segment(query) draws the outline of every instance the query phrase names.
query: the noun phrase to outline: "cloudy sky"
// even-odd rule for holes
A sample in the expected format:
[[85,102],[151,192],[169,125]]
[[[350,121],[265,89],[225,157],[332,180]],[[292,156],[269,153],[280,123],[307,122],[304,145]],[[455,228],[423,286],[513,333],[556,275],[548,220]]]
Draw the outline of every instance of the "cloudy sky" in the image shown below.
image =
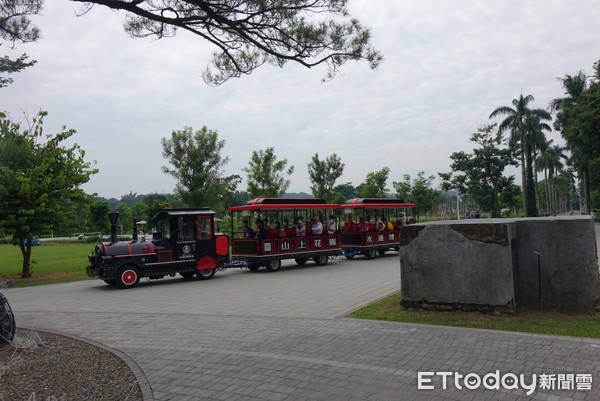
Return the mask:
[[[87,192],[114,198],[129,193],[172,193],[175,180],[160,171],[164,164],[160,139],[187,125],[197,129],[205,125],[226,141],[223,154],[231,158],[225,173],[246,175],[240,170],[248,165],[252,151],[274,146],[279,159],[286,158],[295,168],[289,191],[310,192],[307,165],[317,151],[322,158],[337,152],[346,166],[339,183],[361,184],[368,173],[388,166],[391,170],[388,187],[408,173],[414,177],[420,170],[431,176],[449,169],[451,152],[471,149],[469,135],[488,121],[489,113],[501,105],[508,105],[521,93],[535,96],[535,107],[546,107],[551,99],[564,95],[557,77],[583,70],[591,74],[593,63],[600,58],[599,34],[600,4],[597,0],[501,0],[493,2],[485,0],[349,0],[350,14],[371,28],[374,46],[384,54],[384,62],[374,71],[365,63],[347,64],[332,82],[321,83],[325,68],[306,69],[289,63],[282,69],[266,65],[249,76],[230,81],[217,88],[206,85],[200,77],[214,49],[200,39],[182,31],[174,38],[158,40],[130,38],[123,30],[124,15],[96,5],[86,16],[76,17],[81,5],[65,0],[46,0],[43,14],[35,19],[43,34],[37,43],[20,46],[9,55],[14,56],[25,52],[39,63],[14,77],[15,84],[0,90],[0,110],[7,110],[15,122],[42,109],[49,111],[44,130],[54,133],[63,125],[78,130],[74,140],[86,150],[86,158],[96,161],[100,172],[84,187]],[[245,180],[238,189],[246,189]]]

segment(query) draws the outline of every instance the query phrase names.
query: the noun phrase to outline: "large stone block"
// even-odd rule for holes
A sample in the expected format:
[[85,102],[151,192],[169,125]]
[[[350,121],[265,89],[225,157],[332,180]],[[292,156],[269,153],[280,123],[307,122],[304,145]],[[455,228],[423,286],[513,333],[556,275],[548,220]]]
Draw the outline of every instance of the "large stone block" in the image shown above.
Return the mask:
[[591,309],[600,297],[596,236],[594,224],[590,217],[563,217],[536,219],[525,219],[516,221],[518,241],[514,245],[514,259],[515,293],[517,306],[535,306],[550,309],[567,310],[580,310]]
[[400,254],[402,304],[408,307],[420,307],[442,309],[469,309],[515,311],[515,307],[539,307],[563,310],[588,310],[597,305],[600,298],[600,285],[594,223],[587,217],[567,217],[562,218],[510,219],[493,219],[449,221],[410,225],[402,228]]
[[400,248],[402,301],[405,306],[426,307],[434,307],[445,309],[468,308],[501,308],[513,312],[515,297],[514,293],[511,244],[514,234],[513,226],[505,221],[483,224],[483,220],[475,222],[460,221],[455,223],[450,221],[404,226],[401,232],[402,243]]

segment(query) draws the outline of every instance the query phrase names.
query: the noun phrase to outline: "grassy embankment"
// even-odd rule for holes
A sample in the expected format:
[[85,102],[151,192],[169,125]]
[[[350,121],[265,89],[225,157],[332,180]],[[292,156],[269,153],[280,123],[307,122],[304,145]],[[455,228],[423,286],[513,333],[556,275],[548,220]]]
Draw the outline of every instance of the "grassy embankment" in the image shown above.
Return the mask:
[[14,280],[17,287],[83,280],[88,278],[85,271],[87,263],[87,256],[92,250],[94,245],[86,243],[76,243],[54,244],[43,243],[39,246],[34,246],[32,252],[32,277],[28,279],[21,279],[22,255],[19,247],[5,244],[0,245],[0,279],[7,280]]
[[408,310],[400,305],[400,293],[396,293],[363,308],[350,315],[355,318],[438,325],[499,330],[584,337],[600,338],[600,312],[593,312],[577,314],[569,314],[531,310],[520,311],[518,315],[502,315],[498,316],[476,312],[440,312]]

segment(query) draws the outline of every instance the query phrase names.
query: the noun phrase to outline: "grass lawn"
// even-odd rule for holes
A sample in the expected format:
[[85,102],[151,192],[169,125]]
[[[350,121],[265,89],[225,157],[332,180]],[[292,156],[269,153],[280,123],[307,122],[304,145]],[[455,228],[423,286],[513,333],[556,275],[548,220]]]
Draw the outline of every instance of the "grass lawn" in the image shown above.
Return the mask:
[[420,311],[409,311],[400,305],[400,293],[396,293],[363,308],[350,315],[355,318],[426,324],[512,331],[585,337],[600,338],[600,312],[594,312],[578,314],[566,314],[555,312],[544,312],[532,310],[521,311],[518,315],[491,315],[478,312],[442,312]]
[[92,251],[94,244],[81,243],[59,244],[49,244],[45,243],[39,246],[34,246],[32,250],[32,278],[26,279],[20,279],[22,260],[22,255],[19,247],[5,244],[0,245],[0,278],[16,280],[15,287],[83,280],[88,278],[85,271],[87,263],[87,255]]

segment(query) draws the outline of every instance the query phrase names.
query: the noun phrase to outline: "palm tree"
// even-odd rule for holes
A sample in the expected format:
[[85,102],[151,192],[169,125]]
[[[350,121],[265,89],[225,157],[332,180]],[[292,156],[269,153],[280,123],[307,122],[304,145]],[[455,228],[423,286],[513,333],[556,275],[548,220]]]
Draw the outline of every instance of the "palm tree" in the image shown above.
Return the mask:
[[[588,77],[581,69],[577,74],[572,76],[567,74],[562,78],[556,78],[560,81],[564,88],[566,97],[554,99],[550,102],[549,107],[551,111],[558,112],[566,108],[574,106],[576,104],[577,100],[587,89],[587,81]],[[559,119],[555,123],[555,127],[558,131],[556,124],[560,124]]]
[[[551,111],[556,112],[556,118],[554,125],[556,130],[563,132],[566,125],[568,125],[568,111],[575,107],[580,96],[587,90],[588,78],[581,69],[577,74],[573,75],[565,74],[564,78],[557,78],[561,83],[565,91],[566,97],[554,99],[550,103],[549,107]],[[586,211],[590,212],[589,167],[586,158],[578,156],[581,152],[573,146],[569,139],[563,135],[567,143],[567,147],[571,150],[572,154],[571,159],[578,173],[583,184],[584,206]]]
[[535,200],[536,208],[539,212],[541,206],[538,185],[537,171],[539,171],[537,163],[538,155],[544,151],[547,143],[545,131],[551,131],[551,127],[547,124],[543,122],[536,116],[530,116],[526,121],[527,132],[526,133],[527,136],[526,141],[531,152],[526,154],[526,168],[531,168],[529,163],[533,162],[532,173],[533,181],[531,185],[535,193]]
[[558,209],[558,201],[556,192],[554,186],[554,177],[560,173],[564,166],[561,159],[567,160],[567,156],[565,153],[566,148],[559,145],[552,145],[553,140],[548,140],[546,144],[545,148],[538,158],[538,171],[544,170],[546,185],[546,206],[548,211],[554,211]]
[[[551,120],[551,115],[546,110],[540,109],[532,109],[527,106],[535,99],[532,95],[524,96],[521,94],[518,99],[513,99],[512,103],[513,107],[505,106],[501,106],[495,109],[489,116],[490,119],[499,116],[507,116],[499,125],[499,134],[509,130],[511,134],[511,142],[519,148],[522,180],[523,200],[524,211],[526,216],[537,216],[537,208],[535,204],[535,190],[533,182],[533,169],[531,163],[532,145],[528,139],[528,132],[545,120]],[[529,128],[526,120],[530,119]],[[529,158],[528,163],[526,163],[526,156]]]

